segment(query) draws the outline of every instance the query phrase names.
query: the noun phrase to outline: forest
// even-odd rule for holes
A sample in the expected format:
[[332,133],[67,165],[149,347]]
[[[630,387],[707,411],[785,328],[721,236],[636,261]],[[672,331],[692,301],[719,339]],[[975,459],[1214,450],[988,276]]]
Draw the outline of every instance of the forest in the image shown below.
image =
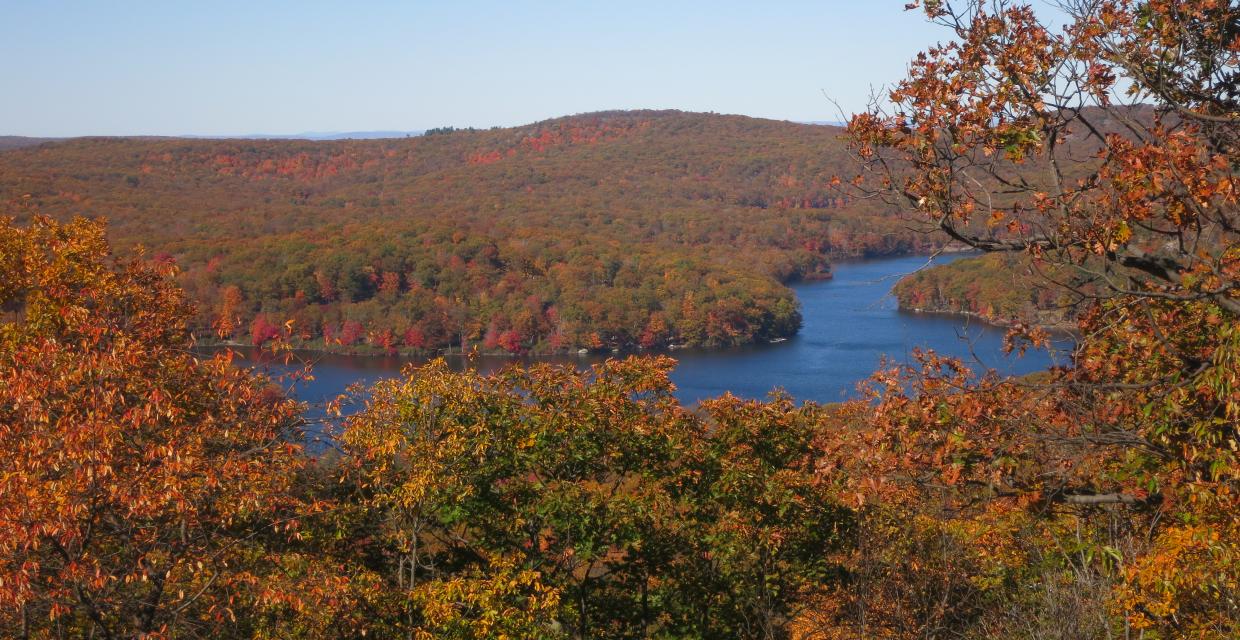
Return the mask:
[[904,229],[886,206],[852,200],[833,184],[837,176],[854,174],[840,128],[741,117],[664,111],[592,113],[488,132],[444,127],[413,138],[333,141],[142,139],[72,139],[0,153],[0,200],[19,201],[64,221],[75,215],[107,217],[110,239],[120,251],[140,244],[153,256],[177,261],[181,284],[199,304],[194,325],[202,335],[261,345],[283,332],[306,348],[433,353],[449,349],[520,353],[591,349],[665,349],[671,346],[727,346],[791,336],[801,326],[797,302],[785,282],[830,276],[830,258],[925,251],[943,241]]
[[972,315],[994,325],[1008,326],[1024,324],[1051,329],[1072,329],[1077,313],[1087,307],[1084,300],[1098,292],[1095,279],[1085,274],[1075,275],[1066,269],[1037,266],[1021,256],[993,253],[926,268],[902,278],[891,291],[904,311]]
[[[1047,343],[1047,331],[1018,317],[1023,310],[1071,301],[1075,340],[1071,364],[1014,379],[924,350],[874,371],[855,400],[825,406],[775,393],[761,401],[726,395],[687,408],[676,400],[665,354],[613,358],[589,368],[517,365],[494,374],[451,371],[441,358],[351,392],[315,413],[226,350],[210,356],[195,349],[204,316],[197,259],[215,257],[203,239],[178,241],[111,191],[90,206],[122,215],[73,216],[56,194],[32,188],[0,217],[0,546],[0,636],[16,638],[564,639],[609,638],[800,640],[1058,639],[1225,640],[1240,637],[1240,218],[1240,7],[1211,0],[1080,2],[1051,25],[1019,1],[911,2],[944,32],[944,43],[919,55],[883,101],[850,118],[844,143],[862,179],[847,182],[856,201],[905,213],[904,223],[988,254],[957,273],[993,263],[1022,279],[965,284],[966,276],[931,272],[903,296],[917,304],[1001,300],[975,312],[1015,316],[1005,341],[1017,353]],[[268,350],[292,356],[297,320],[270,306]],[[177,219],[188,229],[242,224],[242,208]],[[77,141],[66,148],[231,145],[237,142]],[[768,206],[755,220],[771,226],[814,210]],[[269,242],[264,225],[293,225],[273,212],[235,242]],[[464,156],[465,166],[501,167],[506,151]],[[328,209],[309,208],[324,244],[334,237]],[[150,225],[152,252],[127,248],[142,225]],[[44,182],[95,180],[84,159],[82,170]],[[1052,292],[1001,294],[1005,282]],[[449,131],[426,140],[472,136],[508,133]],[[331,435],[323,446],[308,446],[310,430]],[[256,304],[249,289],[233,295],[237,306]],[[11,153],[59,155],[58,145]],[[1140,119],[1118,97],[1145,104]],[[732,221],[701,226],[711,236]],[[244,185],[225,172],[217,184]]]

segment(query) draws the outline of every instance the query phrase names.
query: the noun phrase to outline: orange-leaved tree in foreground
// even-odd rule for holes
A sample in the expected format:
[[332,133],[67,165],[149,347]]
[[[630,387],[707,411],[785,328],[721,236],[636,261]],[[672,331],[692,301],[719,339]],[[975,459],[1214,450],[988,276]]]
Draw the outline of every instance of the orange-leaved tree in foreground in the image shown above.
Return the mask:
[[[983,252],[1024,252],[1042,273],[1071,273],[1083,304],[1071,366],[1029,380],[978,379],[956,362],[925,353],[921,366],[876,375],[872,405],[856,407],[855,427],[825,445],[836,480],[865,505],[851,591],[825,606],[820,634],[883,637],[1238,637],[1240,629],[1240,177],[1240,6],[1217,0],[1069,0],[1047,15],[1013,1],[928,1],[918,4],[955,39],[919,55],[887,101],[850,121],[850,134],[864,170],[854,183],[865,197],[887,198],[914,212],[913,218]],[[1017,327],[1013,343],[1042,342],[1044,333]]]
[[7,637],[213,637],[238,624],[239,610],[263,592],[251,570],[263,560],[263,539],[286,535],[293,523],[287,510],[289,473],[301,464],[295,437],[300,410],[261,379],[230,366],[227,357],[205,358],[194,354],[186,324],[192,310],[171,280],[171,264],[111,258],[101,223],[79,219],[62,225],[37,215],[26,228],[0,218],[0,476],[0,635]]

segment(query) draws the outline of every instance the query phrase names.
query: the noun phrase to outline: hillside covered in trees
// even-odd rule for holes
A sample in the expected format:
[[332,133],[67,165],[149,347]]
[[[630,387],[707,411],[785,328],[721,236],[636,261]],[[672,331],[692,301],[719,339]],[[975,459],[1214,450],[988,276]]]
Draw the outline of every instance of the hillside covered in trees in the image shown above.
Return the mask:
[[[1070,270],[1042,265],[1036,269],[1030,261],[1022,256],[987,254],[927,268],[902,278],[891,290],[902,309],[916,312],[966,314],[993,324],[1009,326],[1019,323],[1047,328],[1060,329],[1072,327],[1076,314],[1085,308],[1084,299],[1092,292],[1097,291],[1097,282],[1083,273],[1073,274]],[[1055,286],[1056,281],[1065,286]]]
[[[605,638],[731,640],[1235,639],[1240,636],[1240,101],[1240,7],[1208,0],[1065,3],[1067,26],[1015,1],[924,2],[925,15],[950,33],[950,42],[920,55],[883,104],[849,121],[850,145],[869,171],[858,188],[907,206],[946,236],[1037,270],[1064,296],[1082,296],[1071,365],[1012,379],[924,350],[876,372],[861,385],[862,398],[836,405],[799,404],[783,394],[746,402],[728,394],[687,408],[675,400],[669,357],[614,358],[590,368],[518,365],[490,375],[451,371],[440,359],[340,399],[316,418],[262,374],[233,365],[231,350],[203,356],[190,329],[203,319],[182,284],[229,274],[223,263],[180,275],[164,253],[114,254],[103,222],[78,218],[62,223],[28,205],[0,218],[0,636],[7,638],[557,640]],[[200,202],[213,213],[168,220],[162,230],[116,195],[118,236],[133,237],[139,219],[169,254],[210,259],[204,237],[180,246],[171,233],[244,222],[243,213]],[[351,241],[324,218],[332,209],[286,201],[243,233],[216,235],[220,247],[269,241],[261,223],[292,225],[277,214],[323,216],[322,246]],[[756,223],[777,226],[809,210],[721,203],[760,214],[745,220],[683,217],[672,226],[683,238]],[[1157,105],[1149,122],[1128,121],[1128,136],[1104,134],[1091,111],[1050,105],[1094,105],[1125,121],[1128,111],[1110,104],[1124,90]],[[1084,128],[1102,149],[1071,181],[1056,166],[1058,141]],[[710,274],[775,250],[755,240],[726,246],[718,263],[692,263],[708,247],[685,240],[685,260]],[[201,172],[184,180],[215,184],[227,204],[228,187],[284,179]],[[342,282],[322,274],[335,295],[288,310],[352,308]],[[1047,344],[1047,332],[1018,324],[1006,336],[1014,351]],[[1035,159],[1052,171],[1051,190],[1010,173]],[[460,163],[500,171],[508,154],[488,151]],[[312,452],[305,437],[316,426],[331,429],[331,448]],[[31,189],[30,199],[57,209],[73,196]],[[1097,289],[1085,294],[1055,273],[1085,273]],[[452,193],[483,208],[488,198],[459,185]],[[953,299],[956,276],[925,282]],[[612,223],[632,232],[651,219],[635,214]],[[590,292],[621,290],[619,270]],[[407,270],[398,274],[392,298],[406,297]],[[375,212],[371,234],[396,224]],[[1001,183],[1007,192],[990,199],[984,185]],[[641,251],[614,235],[612,250]],[[653,247],[681,246],[656,233]],[[75,148],[135,143],[82,141]],[[236,308],[258,303],[233,293]],[[62,179],[90,182],[83,169]],[[511,245],[495,233],[498,256]],[[461,222],[485,217],[462,208]]]
[[920,251],[941,240],[908,231],[883,207],[847,200],[831,181],[854,170],[837,128],[712,114],[642,111],[588,114],[492,131],[438,129],[416,138],[326,141],[143,139],[78,139],[0,153],[0,196],[54,216],[106,216],[118,250],[140,243],[155,255],[174,259],[182,270],[181,282],[199,304],[198,329],[214,328],[222,337],[263,343],[287,328],[306,346],[432,351],[454,346],[518,352],[578,349],[730,345],[789,336],[799,328],[798,304],[783,282],[828,276],[830,258]]

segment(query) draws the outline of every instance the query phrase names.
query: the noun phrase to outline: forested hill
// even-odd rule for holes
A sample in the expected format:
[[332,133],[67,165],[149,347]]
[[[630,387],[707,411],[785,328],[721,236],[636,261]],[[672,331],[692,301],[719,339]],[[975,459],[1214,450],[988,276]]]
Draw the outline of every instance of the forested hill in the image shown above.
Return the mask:
[[[997,325],[1012,325],[1018,323],[1060,330],[1074,329],[1077,315],[1087,307],[1081,304],[1085,293],[1096,290],[1097,285],[1081,274],[1065,269],[1039,265],[1035,270],[1027,255],[993,253],[964,259],[918,271],[900,280],[892,291],[902,309],[919,312],[967,314]],[[1067,287],[1052,287],[1050,283],[1064,283]]]
[[107,216],[113,243],[122,248],[141,243],[153,255],[179,263],[184,284],[199,303],[199,323],[228,337],[260,343],[278,334],[287,320],[306,345],[429,351],[461,344],[515,352],[591,348],[662,348],[674,344],[715,346],[773,339],[795,333],[800,323],[795,298],[782,282],[828,274],[829,257],[899,253],[919,249],[929,238],[907,231],[891,214],[869,203],[848,201],[830,186],[832,177],[856,173],[836,127],[672,111],[601,112],[488,131],[437,129],[415,138],[328,141],[81,138],[0,153],[0,199],[29,202],[17,214]]

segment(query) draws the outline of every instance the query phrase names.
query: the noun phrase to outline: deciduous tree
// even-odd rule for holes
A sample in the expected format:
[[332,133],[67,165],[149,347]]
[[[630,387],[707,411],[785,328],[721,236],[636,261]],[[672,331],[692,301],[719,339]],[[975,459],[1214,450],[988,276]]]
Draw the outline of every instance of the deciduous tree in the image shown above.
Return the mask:
[[[856,183],[863,197],[887,197],[915,211],[922,223],[984,252],[1023,251],[1034,264],[1087,279],[1092,288],[1065,289],[1083,301],[1073,366],[1027,382],[975,376],[959,363],[925,353],[920,367],[877,376],[873,400],[838,447],[837,466],[859,496],[913,514],[970,524],[972,537],[1035,548],[1049,574],[1026,573],[1014,584],[1036,584],[1043,595],[1061,588],[1054,575],[1074,576],[1066,588],[1107,614],[1097,632],[1226,638],[1240,633],[1240,610],[1234,597],[1240,580],[1240,469],[1236,443],[1240,436],[1240,340],[1240,146],[1240,8],[1227,1],[1110,0],[1062,3],[1066,26],[1053,30],[1033,8],[1014,2],[924,2],[925,13],[955,38],[920,55],[884,105],[854,118],[849,128],[864,169]],[[989,632],[1040,634],[1020,620],[1047,619],[1051,600],[1023,601],[1011,590],[1002,605],[1031,615],[985,618]],[[1002,534],[996,514],[1016,508],[1038,516],[1025,527]],[[1042,332],[1019,326],[1009,337],[1017,348],[1045,341]],[[976,617],[955,628],[967,635]],[[1004,566],[1019,570],[1029,558]]]
[[63,225],[37,215],[26,228],[0,219],[0,451],[0,634],[9,637],[217,637],[238,629],[240,612],[262,566],[264,538],[282,536],[293,524],[287,472],[300,464],[298,439],[299,408],[259,378],[232,366],[227,356],[208,358],[194,355],[187,323],[193,311],[171,279],[172,263],[112,259],[100,223],[79,219]]

